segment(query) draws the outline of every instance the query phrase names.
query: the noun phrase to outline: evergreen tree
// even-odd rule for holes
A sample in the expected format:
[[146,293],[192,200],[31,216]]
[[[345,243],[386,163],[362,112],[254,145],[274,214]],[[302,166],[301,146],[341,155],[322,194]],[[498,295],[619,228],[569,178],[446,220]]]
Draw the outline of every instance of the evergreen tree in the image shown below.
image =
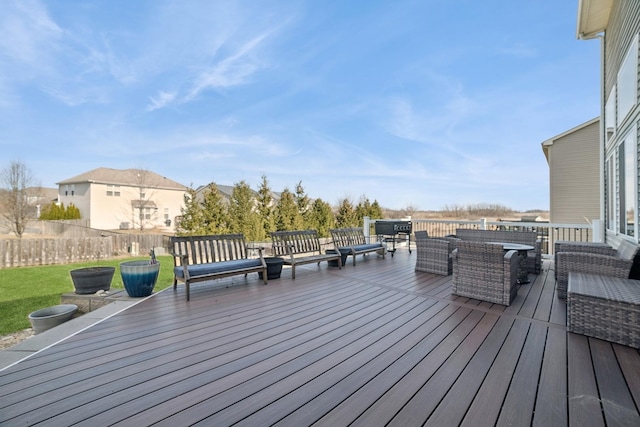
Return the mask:
[[228,215],[226,206],[223,202],[222,197],[215,183],[212,182],[208,185],[203,194],[202,209],[202,216],[203,222],[202,227],[206,234],[223,234],[228,232]]
[[263,240],[263,233],[260,233],[260,220],[257,213],[254,210],[255,201],[253,193],[249,185],[244,180],[235,184],[233,188],[228,211],[229,215],[230,231],[236,233],[240,233],[244,234],[246,239],[250,241]]
[[371,219],[379,219],[383,218],[382,210],[377,200],[372,204],[364,194],[360,199],[359,203],[356,207],[356,216],[359,224],[363,224],[363,219],[366,215]]
[[275,224],[272,192],[267,179],[265,175],[262,175],[262,181],[258,190],[257,201],[257,211],[259,215],[265,237],[269,236],[269,232],[275,231]]
[[280,200],[276,206],[276,230],[281,231],[298,230],[303,229],[304,225],[303,220],[299,212],[294,195],[288,188],[285,188],[281,194]]
[[196,190],[192,188],[188,188],[185,193],[184,198],[184,205],[181,209],[181,217],[176,226],[176,233],[179,235],[193,235],[202,234],[204,230],[202,226],[203,222],[203,214],[201,205],[196,198]]
[[312,204],[309,214],[309,228],[317,230],[319,237],[329,237],[329,229],[334,228],[335,226],[335,218],[330,204],[320,199],[316,199]]
[[295,195],[295,199],[297,208],[300,215],[303,220],[303,228],[308,228],[309,223],[309,219],[308,215],[310,207],[310,200],[305,191],[300,180],[296,186]]
[[338,207],[336,215],[336,223],[339,228],[352,227],[356,227],[360,225],[358,220],[357,215],[352,203],[349,199],[345,197],[339,201]]
[[81,215],[79,209],[75,205],[71,204],[65,208],[64,203],[58,204],[54,203],[50,203],[50,204],[43,206],[39,217],[40,220],[71,220],[80,219]]

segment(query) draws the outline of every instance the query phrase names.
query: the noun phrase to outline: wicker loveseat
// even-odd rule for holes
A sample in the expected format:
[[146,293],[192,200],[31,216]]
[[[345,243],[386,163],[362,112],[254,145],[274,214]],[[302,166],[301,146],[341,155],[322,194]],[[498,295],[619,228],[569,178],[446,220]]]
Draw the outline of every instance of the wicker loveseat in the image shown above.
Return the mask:
[[517,282],[519,259],[517,252],[513,250],[505,252],[502,246],[497,244],[463,241],[458,241],[457,248],[453,252],[453,294],[508,306],[516,296],[518,287]]
[[429,238],[426,231],[415,232],[415,238],[417,251],[415,271],[444,275],[448,275],[452,274],[453,266],[453,261],[452,252],[456,249],[459,239],[451,237],[447,237]]
[[[584,246],[580,247],[582,251],[570,251],[565,248],[555,254],[556,286],[558,297],[564,299],[566,298],[569,275],[570,272],[600,275],[622,278],[629,278],[635,255],[638,250],[638,246],[626,240],[622,240],[616,250],[607,249],[600,245],[596,246],[592,245],[590,250]],[[600,253],[592,253],[597,250]]]
[[500,242],[521,244],[534,247],[534,250],[527,252],[527,269],[529,273],[540,274],[542,263],[542,244],[535,231],[488,230],[467,229],[456,229],[456,237],[466,241],[487,242]]

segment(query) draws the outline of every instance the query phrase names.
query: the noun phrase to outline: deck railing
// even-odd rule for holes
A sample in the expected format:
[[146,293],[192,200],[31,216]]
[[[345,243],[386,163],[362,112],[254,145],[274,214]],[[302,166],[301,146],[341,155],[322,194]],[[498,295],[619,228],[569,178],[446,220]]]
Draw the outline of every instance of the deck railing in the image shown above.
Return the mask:
[[[457,229],[461,228],[474,229],[497,230],[532,231],[536,231],[542,243],[543,255],[552,255],[554,241],[577,241],[582,242],[601,241],[600,230],[600,222],[596,220],[591,224],[566,224],[542,222],[521,222],[489,221],[485,219],[473,220],[445,220],[411,219],[413,234],[417,231],[426,231],[430,237],[441,237],[449,235],[455,235]],[[365,219],[364,228],[365,234],[371,236],[375,234],[374,228],[375,220]]]

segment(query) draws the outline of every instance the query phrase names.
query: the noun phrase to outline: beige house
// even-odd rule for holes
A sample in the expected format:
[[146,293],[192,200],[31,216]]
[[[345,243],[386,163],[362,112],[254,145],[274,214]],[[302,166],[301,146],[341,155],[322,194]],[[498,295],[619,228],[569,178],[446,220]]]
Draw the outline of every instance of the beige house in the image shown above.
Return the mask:
[[104,229],[159,229],[172,232],[176,217],[180,215],[184,204],[185,186],[153,172],[139,169],[131,169],[121,170],[105,168],[98,168],[58,183],[58,200],[67,206],[72,203],[79,209],[83,219],[88,219],[91,228]]
[[600,203],[601,199],[600,182],[600,159],[599,142],[600,122],[599,118],[595,118],[563,133],[547,140],[542,143],[542,148],[549,167],[550,199],[550,213],[549,222],[554,223],[584,224],[600,218]]
[[601,97],[600,150],[602,154],[600,165],[603,171],[600,181],[603,189],[601,218],[604,220],[605,240],[614,246],[623,239],[636,243],[639,241],[637,232],[639,195],[638,186],[639,169],[638,162],[640,114],[639,89],[639,73],[640,1],[587,0],[578,0],[578,14],[577,37],[583,40],[592,39],[599,40],[601,47]]

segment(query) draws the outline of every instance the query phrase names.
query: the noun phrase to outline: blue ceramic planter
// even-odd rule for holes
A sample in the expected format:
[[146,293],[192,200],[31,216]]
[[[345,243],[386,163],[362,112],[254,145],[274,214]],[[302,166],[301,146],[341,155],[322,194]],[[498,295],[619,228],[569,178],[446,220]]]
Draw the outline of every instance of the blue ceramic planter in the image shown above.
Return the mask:
[[124,286],[129,296],[134,297],[145,297],[150,295],[153,291],[159,273],[160,267],[160,263],[152,264],[145,260],[138,261],[128,261],[120,264],[120,271]]

